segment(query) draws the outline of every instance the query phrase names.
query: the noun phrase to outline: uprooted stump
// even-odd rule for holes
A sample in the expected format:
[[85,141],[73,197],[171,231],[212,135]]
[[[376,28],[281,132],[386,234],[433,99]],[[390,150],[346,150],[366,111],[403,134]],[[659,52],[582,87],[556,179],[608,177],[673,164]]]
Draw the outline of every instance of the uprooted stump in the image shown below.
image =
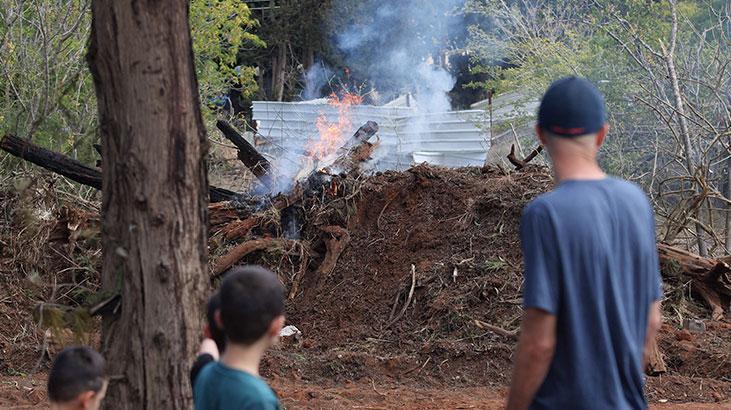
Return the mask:
[[326,236],[324,239],[327,251],[324,259],[317,271],[317,275],[318,279],[322,278],[326,278],[332,274],[337,264],[338,259],[350,241],[350,234],[345,228],[338,226],[327,226],[320,229]]
[[729,310],[731,299],[731,274],[730,257],[722,258],[705,258],[682,249],[662,243],[661,242],[658,246],[659,257],[664,267],[663,272],[669,274],[677,272],[690,280],[692,290],[699,295],[710,308],[712,312],[711,316],[713,320],[722,320],[724,312]]

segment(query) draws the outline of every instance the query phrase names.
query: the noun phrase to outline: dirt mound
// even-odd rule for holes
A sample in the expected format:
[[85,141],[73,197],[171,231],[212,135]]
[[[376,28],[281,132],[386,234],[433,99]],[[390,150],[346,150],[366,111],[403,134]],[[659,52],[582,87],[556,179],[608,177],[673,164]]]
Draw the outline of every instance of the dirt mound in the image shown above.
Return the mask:
[[[389,172],[369,178],[361,188],[355,214],[346,225],[351,238],[331,275],[322,278],[309,273],[302,282],[303,291],[292,300],[288,309],[289,321],[302,329],[311,348],[324,351],[334,349],[378,351],[410,356],[415,366],[421,356],[430,356],[435,369],[446,356],[453,358],[457,352],[467,357],[491,351],[498,364],[495,372],[485,373],[485,363],[474,363],[481,382],[487,376],[504,380],[511,353],[510,340],[485,329],[485,323],[512,330],[517,327],[520,315],[521,258],[518,234],[519,218],[523,206],[550,184],[550,176],[538,168],[521,174],[506,174],[497,169],[467,168],[456,170],[419,166],[405,172]],[[314,243],[313,248],[322,252],[322,245]],[[254,254],[248,262],[260,262]]]
[[[301,230],[283,223],[277,210],[262,211],[233,241],[212,230],[211,247],[214,264],[237,244],[256,239],[279,244],[248,253],[239,263],[257,263],[275,270],[291,290],[287,306],[288,320],[304,333],[300,344],[280,346],[264,359],[264,374],[286,390],[291,383],[330,388],[355,383],[380,396],[376,387],[393,384],[414,389],[450,386],[457,388],[484,387],[491,391],[503,391],[508,382],[521,313],[522,265],[518,231],[521,212],[527,202],[551,187],[551,178],[545,169],[530,166],[515,174],[496,168],[446,169],[422,165],[403,172],[386,172],[367,177],[333,177],[333,183],[306,196],[292,213],[301,224]],[[2,356],[0,373],[10,375],[33,370],[46,350],[52,355],[54,338],[35,325],[30,312],[38,303],[52,299],[59,303],[85,305],[98,287],[99,242],[93,209],[79,210],[60,199],[48,208],[55,222],[32,223],[44,229],[30,232],[20,210],[42,202],[37,198],[26,199],[11,195],[3,208],[7,219],[0,232],[4,247],[1,259],[0,323]],[[669,372],[665,376],[648,379],[648,396],[653,400],[712,402],[731,399],[730,331],[727,323],[707,321],[707,332],[689,335],[678,330],[681,315],[707,319],[707,309],[678,292],[670,297],[659,344],[666,357]],[[224,225],[226,220],[251,221],[251,211],[235,210],[210,223]],[[22,247],[34,248],[21,258]]]

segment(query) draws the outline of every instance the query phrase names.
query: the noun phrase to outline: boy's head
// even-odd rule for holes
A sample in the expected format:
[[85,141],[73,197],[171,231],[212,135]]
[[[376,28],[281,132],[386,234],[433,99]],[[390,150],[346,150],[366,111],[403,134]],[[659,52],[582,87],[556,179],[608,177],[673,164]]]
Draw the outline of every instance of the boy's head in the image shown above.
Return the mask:
[[51,403],[57,407],[76,409],[95,410],[99,408],[106,392],[107,383],[104,372],[105,362],[101,355],[89,347],[69,347],[58,354],[54,362],[48,378],[48,395]]
[[207,316],[206,337],[212,339],[216,344],[219,352],[223,352],[225,348],[226,338],[224,331],[215,321],[216,311],[220,311],[221,301],[220,291],[216,291],[209,299],[207,306]]
[[220,289],[221,304],[219,318],[229,343],[250,346],[262,340],[268,346],[276,342],[284,322],[284,289],[277,276],[273,273],[263,268],[257,266],[233,267],[225,277]]

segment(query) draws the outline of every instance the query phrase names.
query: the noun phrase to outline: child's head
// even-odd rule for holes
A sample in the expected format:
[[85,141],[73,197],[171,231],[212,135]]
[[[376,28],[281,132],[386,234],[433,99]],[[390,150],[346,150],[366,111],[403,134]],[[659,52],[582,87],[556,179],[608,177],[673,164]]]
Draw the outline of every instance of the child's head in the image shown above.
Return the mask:
[[105,362],[101,355],[89,347],[69,347],[58,354],[54,362],[48,378],[48,396],[53,405],[66,408],[94,410],[98,409],[105,395],[107,384],[104,373]]
[[206,337],[212,339],[216,344],[219,352],[223,352],[225,348],[226,338],[225,334],[222,328],[218,326],[215,320],[216,311],[220,310],[221,300],[220,292],[216,291],[209,299],[207,306],[207,316]]
[[263,268],[257,266],[233,267],[226,276],[219,291],[221,299],[220,317],[227,339],[231,343],[249,346],[262,340],[268,346],[276,342],[284,322],[284,289],[277,276],[273,273]]

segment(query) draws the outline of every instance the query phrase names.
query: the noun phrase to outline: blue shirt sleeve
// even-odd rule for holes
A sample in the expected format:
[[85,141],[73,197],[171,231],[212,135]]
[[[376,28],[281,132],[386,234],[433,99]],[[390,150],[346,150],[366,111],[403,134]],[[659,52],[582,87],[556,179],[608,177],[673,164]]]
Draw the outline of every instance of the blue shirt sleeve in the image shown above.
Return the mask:
[[556,315],[559,309],[560,303],[561,274],[555,230],[546,205],[536,200],[525,208],[520,225],[521,239],[524,261],[524,273],[523,302],[524,308],[535,308],[543,310],[551,314]]

